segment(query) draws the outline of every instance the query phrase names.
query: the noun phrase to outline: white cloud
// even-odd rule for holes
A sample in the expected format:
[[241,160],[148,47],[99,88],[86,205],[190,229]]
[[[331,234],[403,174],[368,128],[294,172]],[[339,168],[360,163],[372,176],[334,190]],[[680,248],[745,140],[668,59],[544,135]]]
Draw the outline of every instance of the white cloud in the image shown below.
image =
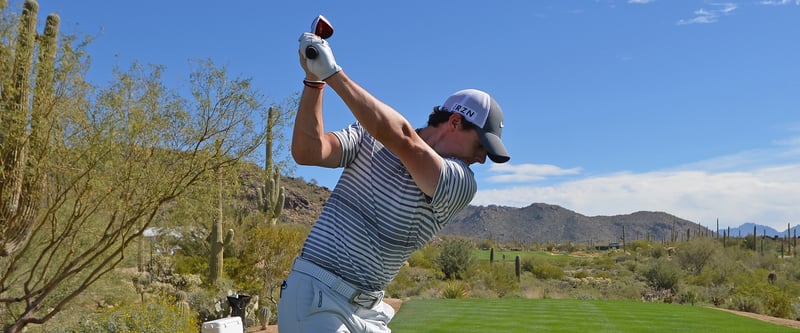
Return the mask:
[[673,171],[640,173],[620,173],[566,182],[550,186],[524,186],[502,189],[479,191],[473,201],[472,205],[486,205],[493,204],[517,207],[524,207],[536,202],[556,204],[588,216],[626,214],[638,211],[663,211],[708,226],[713,225],[718,218],[722,226],[737,226],[748,221],[771,226],[781,230],[789,223],[795,224],[800,223],[800,163],[738,172]]
[[775,6],[792,4],[793,3],[797,5],[800,5],[800,0],[762,0],[764,1],[760,1],[757,3],[764,5],[771,5]]
[[580,168],[563,169],[557,166],[551,165],[528,164],[516,165],[508,163],[502,164],[492,164],[489,171],[498,175],[489,177],[487,180],[494,183],[522,183],[542,180],[553,176],[574,175],[580,173]]
[[715,9],[701,9],[694,11],[694,17],[689,19],[682,19],[677,22],[678,25],[699,24],[705,24],[717,22],[718,18],[723,15],[727,15],[733,12],[737,7],[737,5],[733,3],[712,3],[711,5],[715,6]]
[[656,1],[654,0],[629,0],[626,2],[636,4],[645,4],[650,3]]
[[[479,190],[472,205],[499,205],[517,207],[524,207],[537,202],[555,204],[588,216],[628,214],[638,211],[662,211],[708,226],[714,226],[718,218],[721,226],[736,226],[748,222],[768,225],[779,230],[785,229],[788,222],[792,225],[800,224],[800,140],[795,137],[779,141],[777,145],[768,149],[751,150],[676,167],[672,169],[638,173],[623,172],[560,182],[552,185],[530,186],[519,185],[514,187]],[[580,168],[565,169],[549,165],[523,165],[517,166],[492,167],[489,171],[530,178],[580,174]]]

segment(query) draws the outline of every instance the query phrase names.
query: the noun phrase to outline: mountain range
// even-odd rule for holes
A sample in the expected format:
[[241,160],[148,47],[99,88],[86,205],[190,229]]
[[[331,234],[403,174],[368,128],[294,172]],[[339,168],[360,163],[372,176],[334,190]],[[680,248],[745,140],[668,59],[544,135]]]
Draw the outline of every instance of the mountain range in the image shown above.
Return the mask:
[[[538,243],[547,242],[587,242],[600,244],[625,240],[648,239],[654,241],[687,239],[699,235],[715,235],[717,226],[705,226],[678,217],[665,212],[641,211],[623,215],[605,216],[586,216],[557,205],[542,203],[533,203],[529,206],[520,208],[494,205],[484,206],[468,206],[458,214],[440,231],[439,235],[449,235],[504,242]],[[286,193],[283,222],[310,224],[315,221],[331,192],[328,188],[309,183],[301,178],[284,178]],[[734,237],[741,237],[752,234],[754,225],[758,235],[764,234],[771,237],[786,235],[786,231],[780,232],[770,227],[746,223],[738,227],[718,231],[725,232]]]

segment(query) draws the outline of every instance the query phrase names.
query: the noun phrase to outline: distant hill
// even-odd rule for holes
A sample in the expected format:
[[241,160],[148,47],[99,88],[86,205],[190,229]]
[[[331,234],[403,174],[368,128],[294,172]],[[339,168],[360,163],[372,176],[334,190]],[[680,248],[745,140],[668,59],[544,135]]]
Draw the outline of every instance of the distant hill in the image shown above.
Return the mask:
[[604,216],[586,216],[556,205],[541,203],[535,203],[523,208],[497,206],[470,206],[457,215],[441,232],[441,234],[465,236],[480,239],[490,239],[503,242],[519,241],[524,243],[556,241],[591,242],[614,242],[622,240],[622,230],[624,225],[626,240],[643,239],[670,240],[674,231],[678,238],[685,238],[687,231],[693,236],[699,233],[710,234],[710,230],[693,222],[662,212],[641,211],[626,215]]
[[[744,223],[738,227],[730,229],[730,235],[733,237],[742,237],[748,235],[752,235],[754,227],[756,228],[756,234],[760,236],[765,235],[771,237],[787,237],[787,232],[791,232],[788,236],[793,237],[796,233],[796,229],[800,226],[796,225],[787,230],[779,231],[771,227],[762,225],[758,225],[753,223]],[[724,230],[720,230],[721,233]]]

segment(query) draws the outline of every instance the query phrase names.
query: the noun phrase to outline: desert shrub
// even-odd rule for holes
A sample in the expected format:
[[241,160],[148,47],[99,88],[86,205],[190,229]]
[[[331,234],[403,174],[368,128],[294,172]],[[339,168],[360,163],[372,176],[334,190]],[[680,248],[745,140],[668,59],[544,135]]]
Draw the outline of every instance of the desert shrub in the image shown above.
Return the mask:
[[478,241],[477,248],[483,250],[488,250],[496,246],[495,242],[493,240],[489,239],[483,239]]
[[164,278],[164,281],[174,286],[180,290],[190,291],[200,287],[203,283],[200,275],[192,274],[174,274]]
[[668,251],[666,247],[661,244],[657,244],[652,246],[648,252],[649,252],[649,254],[652,258],[656,259],[668,256]]
[[635,273],[637,270],[639,266],[639,265],[638,261],[634,260],[630,260],[632,261],[627,261],[623,263],[623,265],[628,272]]
[[790,318],[793,311],[791,299],[783,292],[774,288],[768,288],[763,295],[764,298],[765,314],[775,317],[784,318]]
[[158,280],[164,277],[168,276],[172,274],[174,270],[175,262],[174,258],[170,255],[166,255],[159,252],[160,253],[153,254],[150,259],[145,266],[146,271],[150,272],[154,279]]
[[164,297],[157,301],[148,302],[144,304],[129,304],[103,311],[97,315],[88,317],[74,326],[57,332],[62,333],[74,332],[89,333],[117,333],[138,332],[142,333],[181,332],[198,332],[200,328],[197,316],[193,312],[186,313],[174,304],[170,303],[173,299],[169,297]]
[[196,292],[189,293],[188,300],[191,308],[197,312],[200,321],[203,322],[217,319],[225,317],[229,314],[228,304],[218,292],[203,289]]
[[424,290],[429,288],[434,285],[436,281],[443,278],[443,274],[435,270],[410,266],[402,266],[394,280],[385,288],[385,292],[392,297],[397,298],[401,298],[420,295]]
[[747,270],[741,263],[736,261],[724,251],[718,251],[717,254],[710,258],[707,263],[703,267],[699,274],[687,276],[686,283],[701,286],[707,286],[722,285],[730,283],[734,276],[742,271]]
[[661,290],[669,290],[676,291],[680,277],[680,269],[676,263],[666,258],[661,258],[654,261],[649,268],[645,270],[643,276],[651,287]]
[[616,266],[614,256],[610,251],[607,255],[599,257],[594,258],[592,265],[593,268],[605,270],[613,270]]
[[696,238],[682,243],[675,255],[676,260],[684,270],[693,274],[699,274],[705,266],[718,251],[720,247],[719,243],[709,239],[703,238]]
[[628,247],[631,252],[642,253],[646,253],[650,251],[652,247],[652,243],[648,241],[644,240],[633,240]]
[[579,279],[587,278],[589,276],[589,272],[585,270],[580,270],[573,272],[572,277]]
[[762,254],[759,252],[746,252],[741,255],[742,259],[740,259],[744,264],[753,269],[762,269],[768,271],[772,271],[783,264],[783,260],[778,256],[771,253],[766,253]]
[[202,276],[208,275],[208,268],[209,260],[207,257],[195,256],[186,256],[178,253],[175,257],[175,265],[174,269],[175,273],[182,274],[196,274]]
[[438,256],[436,262],[438,266],[447,279],[461,279],[465,277],[465,273],[472,268],[476,261],[473,255],[473,246],[468,240],[459,238],[446,238],[442,244],[441,251]]
[[468,284],[463,281],[457,280],[450,280],[445,282],[441,293],[443,298],[450,299],[459,299],[466,298],[469,294],[469,288]]
[[545,280],[532,278],[531,274],[527,272],[524,272],[520,284],[519,296],[524,298],[539,299],[562,298],[570,297],[569,294],[574,291],[571,287],[568,282],[561,280]]
[[567,242],[565,243],[559,244],[556,246],[556,250],[560,252],[565,252],[570,253],[575,252],[581,250],[580,246],[575,244],[571,242]]
[[642,292],[646,287],[644,283],[640,281],[624,280],[623,281],[617,280],[611,280],[607,285],[597,289],[604,299],[613,300],[639,300]]
[[792,312],[793,316],[790,318],[797,321],[800,321],[800,300],[796,301],[797,302],[792,303]]
[[582,258],[575,260],[574,264],[578,267],[584,267],[582,268],[589,267],[591,263],[591,262],[585,258]]
[[564,277],[564,271],[559,267],[548,263],[544,263],[546,264],[537,265],[532,268],[531,272],[536,278],[543,279],[550,279],[559,280]]
[[624,263],[630,261],[634,261],[637,259],[633,256],[628,254],[625,254],[623,253],[612,258],[616,265],[617,264]]
[[751,284],[743,285],[738,285],[734,290],[734,301],[733,306],[745,308],[748,310],[740,310],[751,312],[766,314],[774,317],[789,318],[792,313],[792,306],[790,297],[778,287],[763,281],[759,281]]
[[785,278],[796,281],[800,281],[800,260],[791,260],[787,261],[784,267],[784,272]]
[[236,277],[241,276],[244,269],[249,266],[238,257],[223,257],[223,265],[224,275],[230,277]]
[[731,299],[729,305],[728,303],[728,308],[739,311],[754,313],[762,313],[762,305],[759,299],[755,297],[744,295],[734,295]]
[[674,292],[670,289],[659,289],[650,287],[643,290],[641,294],[642,301],[649,302],[654,302],[673,303],[674,299]]
[[712,286],[705,289],[705,298],[713,305],[718,307],[723,305],[730,296],[733,288],[727,285],[715,285],[717,286]]
[[564,276],[564,270],[560,267],[553,263],[555,262],[560,262],[566,264],[572,261],[559,258],[555,260],[550,260],[534,255],[528,255],[521,257],[520,262],[521,270],[524,271],[531,272],[534,277],[541,279],[562,279]]
[[585,300],[590,301],[597,300],[597,297],[593,295],[587,294],[580,294],[575,296],[575,299],[581,300]]
[[544,260],[548,260],[546,261],[552,264],[563,268],[571,266],[576,261],[574,257],[569,255],[554,255]]
[[440,248],[432,244],[428,243],[422,248],[414,252],[410,256],[407,261],[409,265],[413,267],[428,268],[435,268],[437,258],[440,252]]
[[680,292],[676,296],[676,301],[680,304],[685,304],[694,305],[700,301],[701,295],[703,291],[700,287],[694,286],[685,286],[680,288]]
[[475,271],[473,278],[474,284],[478,285],[478,284],[482,285],[485,289],[493,291],[497,297],[506,297],[519,291],[519,285],[514,270],[511,265],[481,265],[480,268]]
[[546,264],[547,262],[546,260],[535,255],[524,255],[520,258],[521,270],[531,272],[534,266]]

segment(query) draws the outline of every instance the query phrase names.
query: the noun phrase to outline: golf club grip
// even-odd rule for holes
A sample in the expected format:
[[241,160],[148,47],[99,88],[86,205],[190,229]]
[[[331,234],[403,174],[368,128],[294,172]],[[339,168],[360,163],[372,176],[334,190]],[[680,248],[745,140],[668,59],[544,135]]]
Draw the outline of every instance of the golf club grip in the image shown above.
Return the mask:
[[319,54],[318,50],[314,47],[312,46],[308,46],[305,51],[306,58],[311,59],[316,59]]

